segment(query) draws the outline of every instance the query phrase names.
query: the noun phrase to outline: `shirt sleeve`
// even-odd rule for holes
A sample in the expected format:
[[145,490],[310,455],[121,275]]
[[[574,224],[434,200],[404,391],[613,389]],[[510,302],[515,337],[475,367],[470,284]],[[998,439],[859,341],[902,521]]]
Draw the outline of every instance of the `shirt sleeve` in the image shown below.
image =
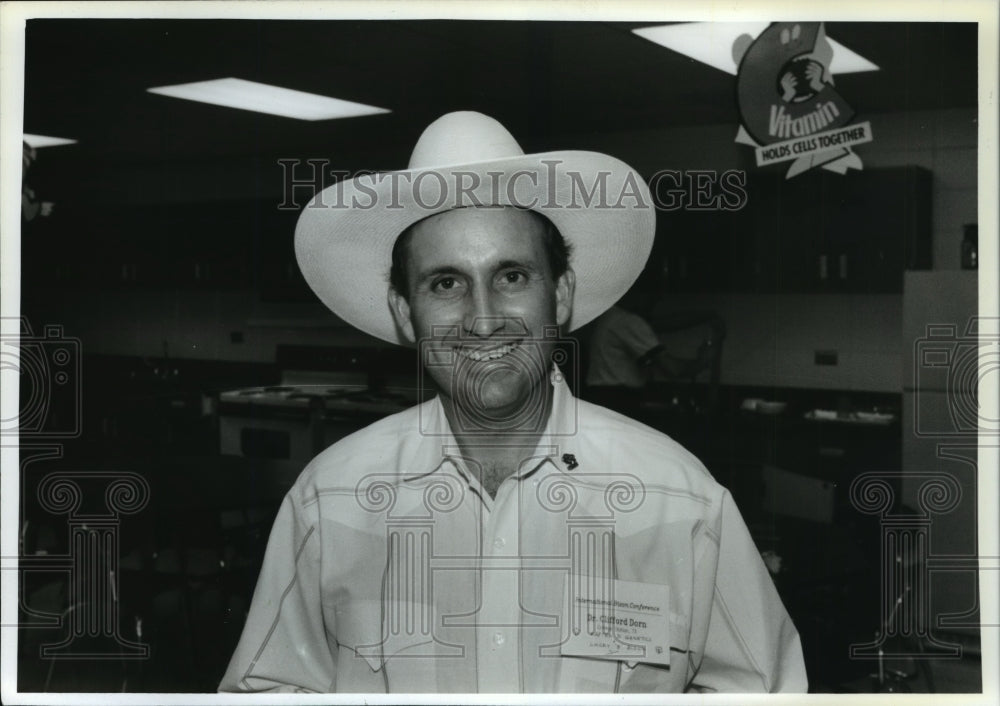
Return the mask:
[[315,518],[308,518],[293,495],[294,490],[284,499],[271,532],[263,563],[242,635],[219,687],[219,692],[328,692],[333,690],[336,677],[335,650],[330,649],[321,603],[320,586],[320,542]]
[[621,324],[615,332],[624,348],[631,354],[632,358],[637,360],[648,354],[654,349],[660,347],[661,343],[649,323],[639,316],[630,312],[621,318]]
[[717,570],[703,659],[691,685],[692,690],[747,693],[766,692],[806,692],[807,678],[799,636],[778,594],[745,524],[729,494],[725,491],[722,500]]

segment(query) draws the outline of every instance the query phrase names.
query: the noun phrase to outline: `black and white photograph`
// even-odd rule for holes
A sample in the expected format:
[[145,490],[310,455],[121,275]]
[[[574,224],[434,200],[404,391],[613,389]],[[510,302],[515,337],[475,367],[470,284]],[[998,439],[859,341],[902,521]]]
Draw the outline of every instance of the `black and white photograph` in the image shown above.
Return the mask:
[[938,694],[960,703],[993,703],[997,696],[1000,313],[997,304],[997,9],[991,2],[848,4],[578,2],[235,2],[0,3],[2,118],[0,360],[2,487],[2,683],[3,703],[268,703],[289,692],[305,703],[398,703],[629,702],[632,694],[797,694],[808,702],[833,695]]

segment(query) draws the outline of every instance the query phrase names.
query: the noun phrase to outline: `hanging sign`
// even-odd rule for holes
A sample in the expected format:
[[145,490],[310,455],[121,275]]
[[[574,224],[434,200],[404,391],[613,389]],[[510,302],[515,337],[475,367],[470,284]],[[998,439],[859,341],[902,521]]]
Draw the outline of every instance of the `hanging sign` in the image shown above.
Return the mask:
[[738,55],[737,96],[741,124],[736,141],[755,147],[757,166],[793,161],[785,177],[789,178],[813,168],[820,167],[840,173],[862,168],[861,160],[852,147],[872,141],[870,122],[851,123],[855,111],[836,89],[829,68],[834,53],[822,23],[773,23],[754,40],[745,35],[734,44],[734,54]]

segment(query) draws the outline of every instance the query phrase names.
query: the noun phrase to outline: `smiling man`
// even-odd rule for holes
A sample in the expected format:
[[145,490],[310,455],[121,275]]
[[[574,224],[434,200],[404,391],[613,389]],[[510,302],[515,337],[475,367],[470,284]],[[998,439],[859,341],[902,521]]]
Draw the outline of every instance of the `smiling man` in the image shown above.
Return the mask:
[[397,241],[395,261],[402,272],[389,291],[394,319],[408,341],[448,353],[456,365],[432,365],[427,368],[438,389],[445,415],[459,445],[477,462],[482,486],[493,497],[500,483],[523,460],[518,453],[537,441],[551,410],[552,388],[547,382],[556,336],[545,337],[545,331],[555,331],[569,319],[576,275],[568,268],[567,245],[548,220],[538,213],[507,206],[502,208],[462,208],[431,216],[409,228]]
[[585,324],[610,306],[635,282],[653,246],[654,216],[648,190],[632,169],[612,157],[586,151],[526,155],[500,123],[476,112],[446,114],[423,132],[406,171],[363,177],[322,192],[302,211],[295,237],[302,274],[323,302],[346,321],[389,342],[415,346],[437,397],[335,443],[307,466],[279,510],[242,638],[219,689],[223,691],[400,692],[562,692],[805,691],[806,681],[799,639],[731,498],[695,458],[666,436],[608,410],[574,399],[566,383],[565,333]]

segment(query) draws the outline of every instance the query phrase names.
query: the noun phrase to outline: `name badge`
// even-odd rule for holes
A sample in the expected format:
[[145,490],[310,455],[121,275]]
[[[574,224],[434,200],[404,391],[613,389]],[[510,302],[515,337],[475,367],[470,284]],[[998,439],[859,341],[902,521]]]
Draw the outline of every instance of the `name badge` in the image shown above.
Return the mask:
[[564,612],[569,630],[568,638],[561,646],[561,655],[620,660],[630,663],[644,662],[670,666],[669,587],[665,585],[569,575],[566,580],[565,589]]

